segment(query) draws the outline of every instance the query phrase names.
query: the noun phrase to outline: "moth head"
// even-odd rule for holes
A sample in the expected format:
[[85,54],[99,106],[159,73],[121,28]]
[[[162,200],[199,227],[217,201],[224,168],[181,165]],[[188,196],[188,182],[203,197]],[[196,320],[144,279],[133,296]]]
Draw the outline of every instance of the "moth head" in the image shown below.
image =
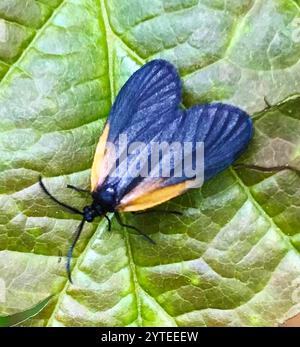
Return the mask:
[[93,203],[92,205],[86,206],[83,209],[83,216],[85,221],[89,223],[93,222],[93,221],[95,218],[104,214],[104,210],[99,205],[95,206]]

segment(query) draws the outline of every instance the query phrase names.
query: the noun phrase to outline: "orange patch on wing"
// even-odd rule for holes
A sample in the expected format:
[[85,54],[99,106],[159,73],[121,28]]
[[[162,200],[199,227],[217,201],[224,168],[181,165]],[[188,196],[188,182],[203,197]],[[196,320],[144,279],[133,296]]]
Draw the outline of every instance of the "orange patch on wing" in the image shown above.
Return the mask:
[[[109,124],[107,123],[99,140],[96,150],[92,167],[91,172],[91,189],[92,191],[96,190],[97,186],[101,184],[104,180],[108,173],[108,165],[106,152],[106,148],[107,140],[109,132]],[[107,172],[105,175],[105,171]],[[106,169],[104,168],[107,167]]]
[[146,182],[142,183],[132,190],[131,192],[124,196],[117,208],[118,211],[127,212],[131,212],[145,210],[160,204],[178,196],[182,194],[187,190],[193,186],[193,180],[189,180],[175,185],[164,187],[160,186],[161,182],[157,181],[153,182]]

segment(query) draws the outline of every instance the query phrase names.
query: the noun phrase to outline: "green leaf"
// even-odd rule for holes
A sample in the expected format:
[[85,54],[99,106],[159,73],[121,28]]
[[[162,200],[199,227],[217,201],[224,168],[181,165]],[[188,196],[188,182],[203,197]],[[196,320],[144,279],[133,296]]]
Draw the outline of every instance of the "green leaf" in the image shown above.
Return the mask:
[[[203,186],[169,203],[164,207],[183,211],[183,217],[158,215],[132,217],[126,213],[124,219],[148,232],[156,242],[155,246],[113,223],[113,232],[107,233],[106,221],[101,220],[86,226],[74,253],[73,266],[73,285],[68,283],[64,266],[66,253],[79,220],[54,204],[40,190],[37,179],[42,173],[46,185],[56,197],[79,208],[89,201],[83,196],[65,188],[68,183],[87,188],[94,151],[104,123],[117,92],[131,74],[147,61],[160,57],[170,60],[178,67],[184,83],[184,103],[187,107],[196,103],[220,100],[240,106],[253,115],[255,122],[255,139],[241,160],[247,163],[269,166],[287,164],[300,168],[300,64],[299,60],[300,46],[295,25],[300,17],[299,0],[156,0],[152,1],[134,0],[27,0],[25,8],[23,0],[3,0],[0,5],[0,316],[12,315],[36,305],[51,294],[55,298],[37,315],[27,321],[25,325],[50,326],[268,326],[277,325],[300,313],[300,178],[296,173],[289,171],[265,174],[249,170],[228,170]],[[265,98],[274,106],[266,110]]]
[[33,307],[26,310],[22,312],[18,312],[18,313],[7,316],[0,317],[0,327],[7,327],[19,325],[23,322],[28,320],[28,319],[33,317],[42,311],[48,304],[52,297],[53,296],[50,296],[45,299]]

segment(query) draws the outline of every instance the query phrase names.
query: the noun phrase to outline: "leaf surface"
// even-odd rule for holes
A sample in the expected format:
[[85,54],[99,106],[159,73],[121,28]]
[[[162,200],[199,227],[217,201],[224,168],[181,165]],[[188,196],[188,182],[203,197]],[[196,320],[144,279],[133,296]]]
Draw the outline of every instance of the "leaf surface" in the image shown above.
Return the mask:
[[[106,222],[101,220],[87,225],[74,253],[73,268],[74,285],[68,284],[64,267],[66,253],[79,220],[54,204],[41,192],[37,182],[38,175],[42,174],[46,185],[56,197],[79,208],[88,203],[89,198],[66,189],[67,183],[87,188],[95,147],[115,96],[128,77],[145,62],[159,57],[170,60],[178,67],[184,83],[184,103],[187,107],[196,103],[220,100],[240,106],[253,115],[255,122],[255,138],[241,161],[266,166],[289,164],[300,168],[300,61],[300,42],[295,24],[300,15],[298,0],[229,0],[157,0],[146,2],[142,0],[75,0],[27,1],[25,9],[22,0],[3,0],[0,5],[0,285],[0,315],[4,316],[27,310],[51,295],[55,296],[43,311],[23,324],[42,326],[235,326],[275,326],[300,313],[300,178],[296,173],[289,171],[265,174],[253,171],[229,169],[208,183],[200,190],[194,190],[164,206],[184,212],[182,217],[161,215],[137,216],[124,215],[124,219],[148,232],[156,242],[154,246],[114,224],[113,233],[106,232]],[[265,99],[274,106],[266,110]]]

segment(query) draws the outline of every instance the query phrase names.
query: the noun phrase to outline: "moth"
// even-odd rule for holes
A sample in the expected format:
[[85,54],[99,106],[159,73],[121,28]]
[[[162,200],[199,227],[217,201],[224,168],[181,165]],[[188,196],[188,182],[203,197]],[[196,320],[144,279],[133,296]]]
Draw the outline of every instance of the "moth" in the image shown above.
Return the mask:
[[[135,227],[123,223],[120,216],[120,212],[135,212],[148,210],[180,195],[195,186],[195,177],[187,176],[184,171],[179,175],[174,173],[178,162],[170,161],[171,173],[168,177],[160,174],[160,170],[166,162],[166,157],[161,153],[153,169],[148,170],[148,175],[133,175],[127,174],[132,168],[136,169],[137,154],[133,153],[123,157],[122,145],[120,139],[120,135],[126,135],[127,144],[144,143],[147,149],[142,154],[145,164],[151,160],[147,145],[155,143],[164,143],[191,144],[189,153],[181,158],[182,162],[186,164],[188,155],[190,160],[188,166],[197,167],[195,154],[198,143],[202,143],[204,147],[202,174],[204,183],[230,166],[245,150],[253,135],[253,125],[250,116],[242,110],[231,105],[220,103],[212,103],[197,105],[186,110],[180,107],[182,99],[182,84],[177,71],[173,65],[164,60],[153,60],[142,67],[132,75],[120,91],[113,105],[105,125],[96,150],[91,171],[91,188],[90,193],[92,202],[81,211],[60,201],[51,195],[40,178],[40,185],[44,192],[54,201],[71,212],[82,216],[82,220],[75,233],[73,242],[68,253],[67,270],[69,279],[72,283],[70,265],[73,250],[86,222],[91,222],[97,217],[105,217],[111,229],[111,222],[107,214],[114,211],[117,221],[123,226],[133,229],[146,237],[150,242],[154,242],[151,238]],[[114,154],[109,144],[114,145],[119,151]],[[72,186],[67,186],[81,192],[85,190]],[[122,170],[122,174],[117,173]]]

